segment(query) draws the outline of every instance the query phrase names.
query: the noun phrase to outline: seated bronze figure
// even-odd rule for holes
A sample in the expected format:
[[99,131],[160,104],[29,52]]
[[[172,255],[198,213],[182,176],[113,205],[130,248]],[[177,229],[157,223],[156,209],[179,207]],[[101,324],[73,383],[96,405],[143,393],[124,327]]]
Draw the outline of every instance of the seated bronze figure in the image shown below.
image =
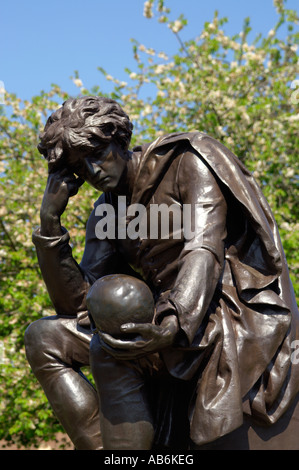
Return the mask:
[[[42,204],[40,228],[33,235],[42,274],[57,315],[41,319],[31,324],[26,331],[25,341],[28,360],[56,415],[77,449],[166,449],[185,449],[224,448],[229,449],[286,448],[299,449],[298,434],[294,430],[299,384],[298,364],[291,359],[298,333],[298,312],[285,258],[274,217],[260,189],[247,169],[225,146],[202,132],[178,133],[160,137],[152,143],[129,149],[133,126],[121,107],[111,99],[89,96],[69,100],[48,119],[38,149],[48,161],[49,174]],[[111,274],[124,280],[130,276],[144,282],[150,290],[154,303],[153,320],[142,323],[127,320],[120,330],[126,337],[96,327],[92,315],[96,290],[90,291],[97,281]],[[75,196],[84,180],[101,192],[88,221],[83,259],[78,265],[72,255],[69,232],[59,222],[71,196]],[[191,217],[189,236],[186,235],[184,210],[190,208],[200,215],[197,221]],[[90,363],[96,391],[80,371],[81,367]],[[155,206],[163,212],[153,231],[151,207]],[[139,227],[134,216],[134,210],[143,208],[144,212]],[[168,214],[168,237],[161,231]],[[120,203],[124,205],[125,216],[120,218]],[[129,308],[124,297],[123,308]]]

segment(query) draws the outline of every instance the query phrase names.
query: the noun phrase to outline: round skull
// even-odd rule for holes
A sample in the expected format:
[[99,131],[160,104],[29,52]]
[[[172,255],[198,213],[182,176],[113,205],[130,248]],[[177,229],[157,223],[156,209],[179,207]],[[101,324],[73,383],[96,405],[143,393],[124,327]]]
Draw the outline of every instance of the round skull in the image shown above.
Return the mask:
[[134,277],[121,274],[115,274],[104,276],[95,282],[90,289],[87,295],[86,301],[88,310],[94,322],[97,329],[115,336],[122,335],[121,325],[127,323],[151,323],[154,315],[154,301],[152,293],[148,286],[142,281]]

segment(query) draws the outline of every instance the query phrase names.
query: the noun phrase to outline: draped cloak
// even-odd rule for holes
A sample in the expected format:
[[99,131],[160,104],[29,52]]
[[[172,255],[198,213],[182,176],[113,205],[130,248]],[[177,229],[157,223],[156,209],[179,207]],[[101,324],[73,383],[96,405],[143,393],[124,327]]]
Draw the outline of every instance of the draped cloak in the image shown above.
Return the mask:
[[[251,416],[258,424],[270,425],[276,422],[290,405],[298,392],[299,384],[298,366],[294,360],[294,340],[299,337],[299,315],[286,261],[275,220],[262,192],[251,174],[233,153],[220,143],[203,132],[173,134],[159,138],[151,144],[137,148],[141,153],[141,159],[134,187],[131,203],[147,204],[157,182],[174,157],[175,144],[186,142],[199,154],[216,178],[227,200],[228,209],[224,267],[213,298],[202,325],[189,345],[173,347],[163,352],[163,358],[171,375],[185,381],[197,379],[189,409],[191,439],[199,445],[212,441],[232,431],[242,425],[244,413]],[[170,411],[166,427],[168,433],[172,414]]]

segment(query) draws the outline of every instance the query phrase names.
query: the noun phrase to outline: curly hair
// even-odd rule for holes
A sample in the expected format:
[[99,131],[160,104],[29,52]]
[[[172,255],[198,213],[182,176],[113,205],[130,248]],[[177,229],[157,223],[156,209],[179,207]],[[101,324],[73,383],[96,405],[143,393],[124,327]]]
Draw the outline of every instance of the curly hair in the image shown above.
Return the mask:
[[52,166],[62,162],[65,154],[72,149],[79,149],[83,151],[89,150],[93,151],[102,149],[108,145],[113,141],[119,144],[124,151],[128,150],[132,134],[133,126],[129,118],[117,102],[105,97],[85,96],[75,99],[71,98],[64,102],[62,106],[49,117],[45,126],[44,130],[40,135],[40,142],[37,147],[39,151],[48,161]]

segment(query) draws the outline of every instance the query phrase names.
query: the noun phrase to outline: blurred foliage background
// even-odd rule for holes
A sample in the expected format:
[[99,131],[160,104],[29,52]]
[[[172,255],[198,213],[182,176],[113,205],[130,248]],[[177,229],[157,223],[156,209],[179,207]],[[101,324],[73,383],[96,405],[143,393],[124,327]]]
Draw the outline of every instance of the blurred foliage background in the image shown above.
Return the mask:
[[[277,220],[297,299],[299,295],[298,268],[299,264],[298,169],[298,113],[299,91],[297,47],[299,36],[295,29],[298,19],[295,12],[288,9],[282,0],[273,0],[277,13],[277,22],[265,37],[259,36],[249,44],[250,18],[245,18],[242,32],[228,37],[225,32],[226,18],[219,18],[216,12],[197,37],[183,42],[179,32],[188,24],[184,14],[174,20],[164,0],[151,0],[144,3],[144,15],[153,21],[163,22],[178,39],[177,53],[169,58],[166,51],[157,51],[146,45],[133,40],[133,52],[136,62],[134,70],[127,70],[129,84],[109,75],[109,71],[98,68],[113,85],[113,91],[108,94],[97,86],[89,90],[85,88],[78,73],[74,73],[73,81],[78,86],[78,95],[101,95],[110,96],[121,104],[134,123],[134,136],[132,144],[148,142],[165,133],[198,130],[208,133],[226,145],[242,160],[260,184]],[[58,85],[53,85],[51,90],[44,92],[28,101],[23,101],[13,94],[5,94],[4,104],[0,106],[0,192],[2,202],[0,208],[0,281],[1,285],[0,348],[1,394],[0,440],[20,446],[39,446],[41,442],[53,439],[61,429],[26,361],[23,340],[24,330],[34,320],[54,313],[41,276],[34,247],[31,240],[32,231],[39,226],[39,210],[47,177],[47,165],[36,149],[39,134],[47,118],[68,96]],[[85,184],[71,201],[62,222],[70,230],[74,257],[80,261],[84,246],[85,225],[97,195],[94,190]],[[279,27],[287,24],[288,36],[284,41],[278,38]],[[150,97],[144,98],[146,90],[150,90]]]

